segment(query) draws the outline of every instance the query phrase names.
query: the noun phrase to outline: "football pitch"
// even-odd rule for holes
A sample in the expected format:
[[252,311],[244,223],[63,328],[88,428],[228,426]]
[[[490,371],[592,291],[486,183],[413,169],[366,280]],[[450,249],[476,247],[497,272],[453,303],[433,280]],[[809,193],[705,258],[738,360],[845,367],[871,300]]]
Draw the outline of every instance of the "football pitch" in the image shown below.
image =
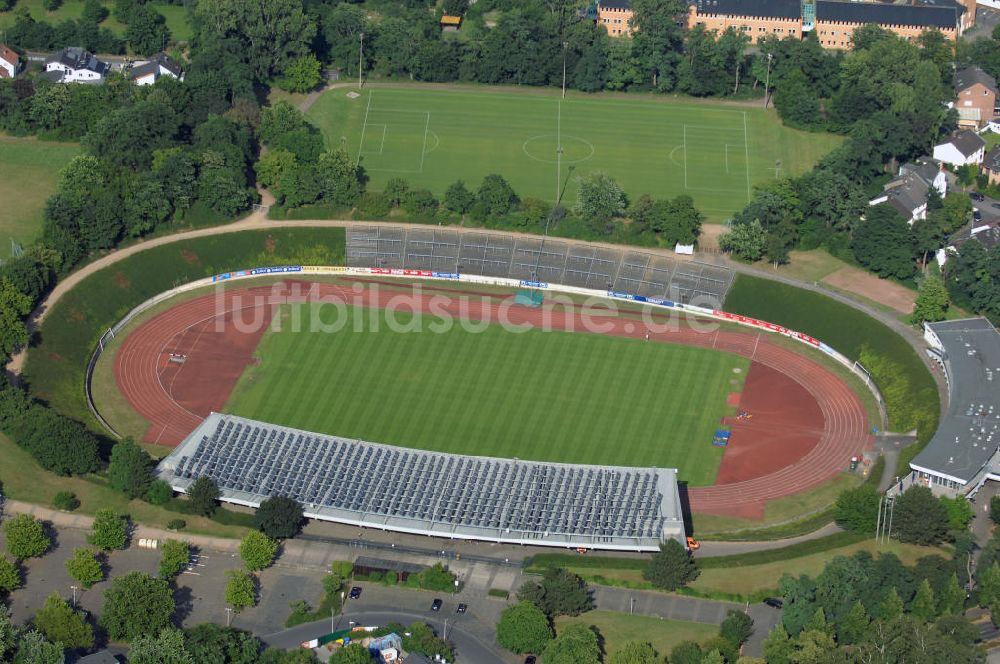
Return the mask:
[[458,178],[474,190],[485,175],[496,172],[508,179],[519,196],[554,201],[559,191],[565,204],[573,204],[577,194],[576,176],[600,170],[616,178],[632,198],[647,193],[659,198],[688,194],[711,221],[721,220],[748,202],[753,185],[781,176],[794,175],[806,171],[823,155],[837,145],[840,138],[827,134],[812,134],[783,127],[773,111],[750,107],[658,98],[569,95],[565,100],[548,94],[494,90],[452,91],[438,89],[369,86],[359,93],[341,88],[325,92],[307,112],[308,119],[321,129],[329,147],[343,146],[366,169],[373,189],[379,190],[390,177],[403,177],[415,188],[427,188],[439,196]]
[[[318,314],[311,304],[284,305],[281,320],[289,320],[290,306],[300,306],[301,330],[268,331],[258,347],[258,363],[242,375],[226,406],[225,412],[309,430],[369,441],[453,453],[603,465],[676,467],[691,486],[712,485],[724,450],[712,445],[713,433],[727,411],[726,398],[730,391],[739,391],[750,363],[745,358],[713,350],[592,334],[533,330],[517,333],[490,324],[473,333],[456,325],[446,332],[431,331],[434,319],[425,315],[411,332],[389,331],[383,319],[375,330],[370,323],[374,309],[348,308],[342,330],[332,333],[309,331],[309,319]],[[412,319],[398,312],[394,318],[405,325]]]

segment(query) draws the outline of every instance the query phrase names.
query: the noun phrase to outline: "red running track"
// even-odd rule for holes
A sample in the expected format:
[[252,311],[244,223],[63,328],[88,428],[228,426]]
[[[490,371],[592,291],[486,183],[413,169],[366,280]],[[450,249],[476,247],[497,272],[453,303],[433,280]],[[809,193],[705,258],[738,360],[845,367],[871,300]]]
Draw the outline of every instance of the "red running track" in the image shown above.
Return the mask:
[[[400,291],[380,292],[375,288],[289,282],[270,287],[248,288],[194,298],[159,314],[128,335],[115,357],[115,373],[119,388],[134,409],[150,423],[144,441],[176,446],[213,410],[221,410],[241,372],[252,360],[252,353],[276,305],[306,299],[291,290],[295,285],[313,287],[312,294],[359,306],[382,309],[389,300],[400,297]],[[695,512],[760,519],[767,501],[789,496],[825,483],[844,470],[850,457],[872,446],[866,411],[860,400],[842,380],[811,359],[769,341],[765,334],[731,331],[699,332],[682,323],[676,330],[651,332],[651,340],[713,348],[747,357],[788,377],[812,397],[823,421],[815,427],[814,443],[805,455],[798,448],[786,464],[766,474],[738,480],[738,473],[727,473],[727,483],[687,489],[690,508]],[[472,299],[417,293],[408,296],[411,310],[473,320],[508,321],[514,324],[547,325],[553,329],[587,331],[580,311],[511,306],[510,301],[487,296]],[[643,338],[647,329],[634,319],[590,311],[589,319],[603,324],[602,334]],[[233,317],[264,321],[251,329],[234,330]],[[171,354],[199,357],[199,362],[171,362]],[[234,342],[234,335],[251,335],[252,343]],[[217,330],[213,322],[222,317],[228,323]],[[761,453],[780,454],[780,450],[765,447]],[[788,408],[797,408],[791,396]]]

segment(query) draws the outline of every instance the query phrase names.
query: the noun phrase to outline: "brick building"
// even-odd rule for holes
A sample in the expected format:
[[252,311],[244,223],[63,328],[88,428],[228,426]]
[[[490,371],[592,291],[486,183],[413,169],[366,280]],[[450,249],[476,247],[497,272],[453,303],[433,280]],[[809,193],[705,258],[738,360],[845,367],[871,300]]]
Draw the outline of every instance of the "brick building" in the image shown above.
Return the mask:
[[799,0],[696,0],[689,4],[687,23],[689,30],[700,24],[710,31],[722,32],[731,27],[750,36],[752,44],[770,34],[783,38],[789,36],[801,38],[803,29],[802,6]]
[[597,22],[605,26],[610,36],[631,36],[631,28],[629,24],[633,14],[629,0],[598,0],[596,7],[597,11]]

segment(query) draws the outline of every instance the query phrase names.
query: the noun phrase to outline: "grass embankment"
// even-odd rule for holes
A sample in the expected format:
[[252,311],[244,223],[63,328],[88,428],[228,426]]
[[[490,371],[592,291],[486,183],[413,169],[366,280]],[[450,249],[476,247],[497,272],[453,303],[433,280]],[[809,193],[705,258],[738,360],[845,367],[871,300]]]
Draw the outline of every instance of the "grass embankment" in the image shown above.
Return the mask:
[[725,307],[727,311],[756,317],[806,333],[818,338],[853,360],[859,360],[865,350],[877,357],[877,363],[868,362],[870,370],[887,403],[890,429],[900,431],[918,428],[918,441],[900,454],[899,468],[907,469],[909,461],[930,439],[937,427],[940,409],[940,403],[936,386],[930,373],[913,348],[899,334],[880,322],[858,310],[823,295],[764,279],[740,274],[726,297]]
[[42,226],[45,200],[56,191],[60,171],[80,150],[78,144],[43,141],[32,138],[19,138],[0,136],[0,199],[2,206],[0,217],[0,258],[10,256],[12,239],[24,248],[39,236]]
[[[17,446],[6,436],[0,434],[0,481],[5,496],[11,499],[49,507],[57,492],[66,491],[74,492],[81,503],[76,512],[92,515],[100,508],[111,508],[130,515],[132,519],[148,526],[165,529],[170,521],[183,518],[187,525],[181,532],[211,536],[240,538],[246,531],[250,515],[219,509],[216,518],[210,519],[152,505],[139,500],[129,500],[121,493],[110,488],[102,476],[65,477],[56,475],[41,468],[29,453]],[[179,510],[183,501],[175,500],[172,505]]]
[[[466,86],[461,88],[373,85],[353,99],[345,88],[328,91],[307,111],[307,118],[322,130],[329,146],[345,145],[350,154],[358,156],[372,179],[372,189],[380,190],[390,177],[405,177],[415,188],[427,188],[439,196],[458,178],[475,188],[486,174],[498,173],[506,177],[519,196],[553,200],[551,184],[557,149],[561,145],[563,178],[602,170],[615,178],[632,198],[648,192],[662,198],[687,193],[711,220],[719,221],[746,204],[753,184],[771,179],[775,162],[780,160],[784,176],[803,173],[841,141],[836,135],[804,133],[783,126],[775,114],[760,109],[641,95],[587,95],[571,93],[563,100],[548,91]],[[569,204],[576,200],[576,186],[570,182],[562,199]]]
[[[54,11],[47,11],[42,0],[17,0],[12,9],[6,12],[0,12],[0,30],[9,29],[16,21],[16,11],[25,9],[37,21],[44,21],[56,25],[66,20],[75,20],[81,18],[85,2],[75,0],[64,2]],[[183,5],[151,2],[150,7],[165,17],[166,24],[170,31],[172,41],[187,41],[191,39],[193,31],[187,19],[186,10]],[[116,3],[112,0],[102,0],[101,4],[109,11],[108,16],[99,26],[107,28],[119,36],[124,36],[126,26],[115,18],[114,9]]]
[[[284,317],[302,322],[297,330],[290,324],[268,331],[258,348],[259,362],[244,374],[226,405],[226,412],[313,431],[443,452],[600,465],[676,467],[683,479],[696,486],[713,484],[723,450],[711,444],[713,432],[727,411],[726,400],[734,375],[745,376],[749,363],[745,358],[713,350],[603,335],[533,329],[515,333],[498,324],[468,326],[455,324],[445,331],[438,316],[395,313],[390,320],[362,309],[337,310],[305,304],[285,307]],[[314,321],[339,327],[336,333],[316,333]],[[336,377],[334,389],[316,390],[330,377]]]
[[49,403],[65,415],[96,425],[87,408],[83,385],[85,368],[94,346],[100,335],[136,305],[154,295],[189,281],[234,269],[277,264],[343,264],[345,238],[343,229],[296,228],[267,231],[248,231],[181,241],[143,251],[86,278],[55,305],[42,324],[37,345],[29,351],[25,377],[33,394]]
[[649,642],[661,656],[668,654],[673,647],[683,641],[705,642],[718,635],[718,626],[709,624],[662,619],[603,610],[594,610],[576,617],[560,616],[555,619],[555,628],[557,633],[567,625],[577,623],[596,628],[604,640],[604,648],[607,655],[611,655],[619,650],[629,641]]

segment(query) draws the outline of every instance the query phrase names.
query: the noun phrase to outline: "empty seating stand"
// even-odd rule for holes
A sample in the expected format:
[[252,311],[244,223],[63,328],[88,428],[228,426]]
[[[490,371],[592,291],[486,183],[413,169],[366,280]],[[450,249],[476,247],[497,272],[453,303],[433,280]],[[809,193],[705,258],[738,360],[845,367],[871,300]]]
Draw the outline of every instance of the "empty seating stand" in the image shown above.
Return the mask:
[[428,535],[569,546],[641,550],[656,549],[664,533],[682,523],[676,490],[676,472],[668,469],[585,466],[442,454],[376,444],[307,432],[227,415],[211,414],[159,467],[158,474],[180,492],[203,475],[218,483],[223,499],[254,506],[270,496],[285,495],[303,504],[306,514],[317,518]]

